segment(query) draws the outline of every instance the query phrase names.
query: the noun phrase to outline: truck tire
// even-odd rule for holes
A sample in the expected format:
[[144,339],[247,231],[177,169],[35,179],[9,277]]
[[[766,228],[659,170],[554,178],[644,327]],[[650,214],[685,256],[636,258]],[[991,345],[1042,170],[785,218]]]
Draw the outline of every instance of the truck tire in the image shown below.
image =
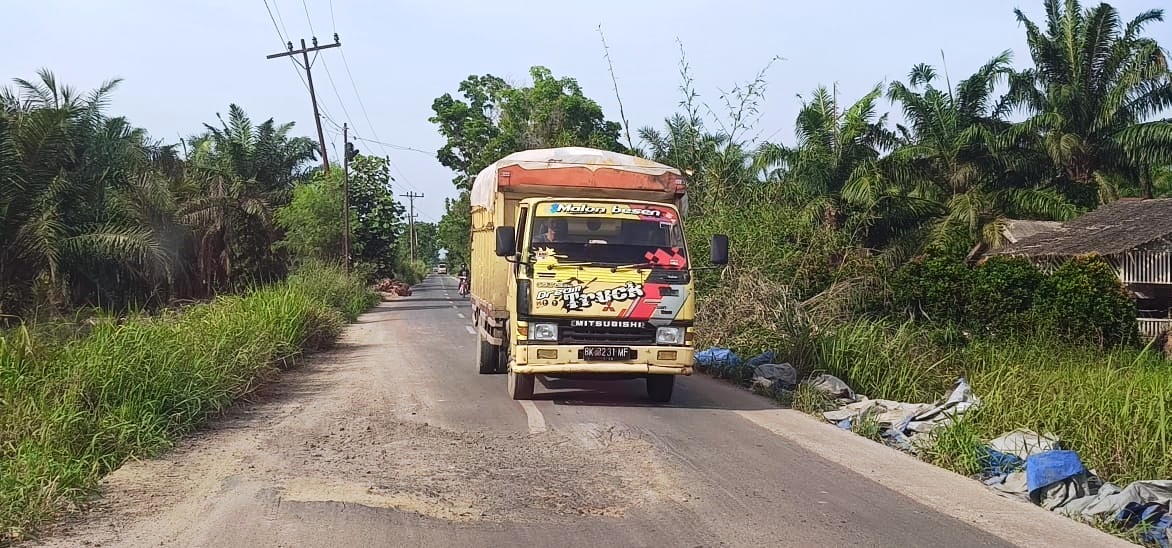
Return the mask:
[[497,372],[498,368],[498,352],[496,347],[485,340],[482,335],[477,334],[477,349],[476,353],[477,369],[480,374],[492,374]]
[[535,376],[528,374],[519,374],[515,373],[510,369],[507,374],[508,380],[508,392],[511,399],[516,400],[527,400],[532,399],[535,386]]
[[497,359],[496,366],[494,373],[507,373],[510,360],[510,347],[506,339],[501,346],[495,347]]
[[675,375],[661,374],[648,376],[646,382],[647,392],[650,399],[655,402],[660,403],[666,403],[671,401],[674,385]]

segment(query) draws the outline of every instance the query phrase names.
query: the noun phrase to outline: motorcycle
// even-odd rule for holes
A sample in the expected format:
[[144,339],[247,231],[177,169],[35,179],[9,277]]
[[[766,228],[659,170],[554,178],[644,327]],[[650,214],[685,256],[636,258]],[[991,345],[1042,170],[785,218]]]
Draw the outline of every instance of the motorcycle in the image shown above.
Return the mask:
[[458,293],[462,296],[466,296],[469,292],[467,276],[460,276],[459,279]]

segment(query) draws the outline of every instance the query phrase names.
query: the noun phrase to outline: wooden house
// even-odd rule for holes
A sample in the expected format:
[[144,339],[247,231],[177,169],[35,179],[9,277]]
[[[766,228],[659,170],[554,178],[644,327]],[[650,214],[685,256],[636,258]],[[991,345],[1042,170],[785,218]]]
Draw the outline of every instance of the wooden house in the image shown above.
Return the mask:
[[1051,270],[1072,257],[1096,254],[1105,258],[1116,270],[1122,283],[1136,295],[1140,331],[1144,336],[1155,337],[1172,328],[1172,199],[1121,199],[1072,220],[1023,236],[987,255],[1023,256],[1045,271]]

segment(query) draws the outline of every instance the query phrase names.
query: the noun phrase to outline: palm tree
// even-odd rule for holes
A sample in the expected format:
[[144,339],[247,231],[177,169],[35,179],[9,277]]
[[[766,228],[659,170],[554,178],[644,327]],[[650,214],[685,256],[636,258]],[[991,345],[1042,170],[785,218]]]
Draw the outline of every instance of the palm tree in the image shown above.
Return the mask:
[[893,177],[905,190],[906,199],[914,201],[926,215],[921,220],[919,237],[927,244],[951,248],[966,248],[977,242],[997,245],[1000,240],[1000,228],[1008,216],[1055,219],[1062,219],[1074,214],[1074,209],[1053,189],[1040,188],[1030,183],[1038,178],[1031,171],[1039,162],[1002,135],[1010,125],[1002,119],[1009,108],[1007,100],[995,100],[994,90],[997,83],[1010,74],[1010,53],[1006,51],[994,58],[955,87],[936,88],[937,73],[931,65],[919,64],[909,74],[908,83],[894,82],[888,87],[888,98],[902,105],[906,125],[896,125],[902,143],[885,161]]
[[[1134,186],[1138,174],[1172,160],[1172,121],[1149,121],[1172,104],[1172,78],[1169,73],[1167,55],[1155,39],[1141,35],[1146,24],[1163,20],[1163,9],[1145,11],[1124,25],[1116,9],[1105,3],[1084,10],[1078,0],[1045,0],[1046,26],[1042,29],[1019,10],[1015,10],[1018,20],[1026,26],[1027,42],[1035,66],[1014,75],[1010,96],[1014,105],[1024,107],[1031,116],[1014,128],[1017,137],[1034,138],[1066,183],[1089,197],[1084,205],[1109,201],[1118,195],[1117,181],[1123,179]],[[1150,197],[1152,189],[1145,185],[1141,192]]]
[[[0,174],[6,190],[0,192],[0,236],[6,244],[0,247],[0,284],[9,289],[0,298],[0,307],[9,310],[39,303],[57,309],[74,301],[84,286],[163,281],[174,270],[174,257],[165,250],[153,232],[143,226],[121,222],[118,197],[126,188],[128,176],[145,166],[144,133],[121,118],[107,118],[103,112],[109,94],[119,82],[111,81],[84,95],[67,86],[59,85],[53,73],[42,69],[37,82],[16,79],[17,89],[6,88],[0,95]],[[110,274],[113,278],[99,279],[102,274]]]
[[664,132],[648,126],[639,129],[638,133],[647,150],[637,151],[655,161],[680,169],[688,177],[689,209],[694,214],[701,214],[707,204],[740,188],[758,182],[752,169],[753,155],[741,142],[735,142],[728,134],[707,132],[698,118],[677,114],[665,121]]
[[809,101],[803,101],[796,123],[797,145],[792,148],[767,143],[759,149],[755,164],[767,179],[782,182],[802,196],[805,203],[803,211],[809,222],[838,230],[849,223],[853,233],[863,234],[884,190],[885,179],[877,166],[880,155],[894,144],[894,136],[886,127],[886,115],[877,115],[876,103],[882,91],[878,86],[844,110],[839,108],[836,93],[822,86],[815,89]]
[[316,158],[316,144],[310,138],[289,136],[293,123],[278,125],[271,119],[255,126],[242,108],[232,104],[227,122],[220,117],[220,128],[205,124],[206,132],[190,140],[191,150],[187,171],[192,186],[185,191],[180,209],[184,222],[196,230],[196,269],[208,292],[234,282],[271,279],[284,273],[284,261],[272,245],[280,238],[273,216],[275,209],[288,203],[293,185],[310,174],[305,165]]

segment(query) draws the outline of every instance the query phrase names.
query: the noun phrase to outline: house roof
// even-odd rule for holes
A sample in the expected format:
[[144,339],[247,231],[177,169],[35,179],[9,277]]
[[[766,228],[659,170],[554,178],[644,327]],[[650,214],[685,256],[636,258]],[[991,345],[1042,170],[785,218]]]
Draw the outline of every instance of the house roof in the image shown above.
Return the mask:
[[1122,253],[1163,237],[1172,234],[1172,199],[1121,199],[1051,229],[1023,237],[992,253],[998,255],[1050,256],[1059,257],[1089,254],[1112,255]]
[[1058,221],[1018,220],[1007,220],[1002,232],[1005,236],[1008,243],[1016,243],[1023,239],[1039,233],[1049,231],[1061,227],[1062,223]]

